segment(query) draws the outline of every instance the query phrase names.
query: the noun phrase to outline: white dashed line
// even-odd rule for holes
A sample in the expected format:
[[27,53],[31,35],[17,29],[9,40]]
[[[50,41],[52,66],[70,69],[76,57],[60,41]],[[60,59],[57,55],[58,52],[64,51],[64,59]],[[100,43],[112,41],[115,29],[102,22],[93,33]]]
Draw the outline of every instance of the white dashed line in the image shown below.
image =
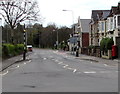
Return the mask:
[[26,64],[25,62],[24,64]]
[[68,67],[67,68],[67,69],[72,70],[72,68]]
[[46,60],[48,58],[43,58],[43,60]]
[[73,73],[75,73],[77,70],[78,69],[74,69]]
[[60,62],[57,64],[62,64],[64,62]]
[[109,65],[105,64],[103,65],[107,66]]
[[86,72],[82,72],[85,73],[97,73],[94,71],[84,71]]
[[54,61],[56,59],[51,59]]
[[58,62],[58,60],[55,60],[55,62]]
[[65,68],[69,65],[65,65],[65,66],[62,67]]
[[18,68],[21,66],[17,65],[17,69]]

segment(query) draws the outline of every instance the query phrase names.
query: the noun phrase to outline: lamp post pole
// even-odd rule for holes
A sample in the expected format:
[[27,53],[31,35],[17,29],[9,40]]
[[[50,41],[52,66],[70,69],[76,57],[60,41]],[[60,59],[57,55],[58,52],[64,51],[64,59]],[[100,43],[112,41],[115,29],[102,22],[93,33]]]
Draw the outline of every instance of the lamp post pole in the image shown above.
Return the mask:
[[[73,29],[72,27],[73,31],[73,39],[74,37],[74,15],[73,10],[62,10],[65,11],[70,11],[72,14],[72,19]],[[73,47],[72,51],[73,49],[73,54],[74,54],[75,42],[74,40],[73,46],[72,49]]]

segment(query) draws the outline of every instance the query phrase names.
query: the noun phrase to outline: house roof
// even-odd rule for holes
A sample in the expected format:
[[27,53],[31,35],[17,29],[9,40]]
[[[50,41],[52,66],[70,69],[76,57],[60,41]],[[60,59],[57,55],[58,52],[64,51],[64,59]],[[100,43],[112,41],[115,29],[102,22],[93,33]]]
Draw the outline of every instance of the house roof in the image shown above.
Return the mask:
[[110,10],[92,10],[92,14],[91,17],[93,20],[92,21],[93,23],[97,22],[97,21],[102,19],[106,19],[110,12]]
[[120,2],[118,2],[118,6],[112,6],[111,9],[110,13],[108,17],[113,17],[113,15],[118,14],[120,14]]
[[117,6],[112,6],[110,12],[111,13],[107,16],[109,17],[113,17],[113,16],[117,11]]
[[86,33],[89,32],[89,24],[91,20],[92,19],[79,19],[78,21],[78,25],[81,26],[82,30],[82,32]]

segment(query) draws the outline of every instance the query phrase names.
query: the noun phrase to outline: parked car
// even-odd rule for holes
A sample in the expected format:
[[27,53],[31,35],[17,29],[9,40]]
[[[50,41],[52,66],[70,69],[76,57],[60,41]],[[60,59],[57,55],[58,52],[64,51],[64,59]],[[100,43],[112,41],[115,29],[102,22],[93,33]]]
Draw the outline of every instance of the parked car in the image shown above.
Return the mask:
[[32,46],[33,45],[27,45],[27,50],[29,51],[33,51]]

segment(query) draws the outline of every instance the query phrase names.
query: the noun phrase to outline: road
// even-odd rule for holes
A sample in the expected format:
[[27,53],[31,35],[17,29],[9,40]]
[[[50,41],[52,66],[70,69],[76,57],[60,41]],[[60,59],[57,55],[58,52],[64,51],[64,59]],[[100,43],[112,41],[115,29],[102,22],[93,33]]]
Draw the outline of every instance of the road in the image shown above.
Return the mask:
[[2,75],[2,91],[5,92],[117,92],[118,90],[118,67],[116,66],[106,66],[103,64],[98,63],[89,61],[87,60],[81,60],[80,58],[76,58],[75,56],[70,55],[65,52],[61,51],[50,50],[42,49],[34,49],[34,51],[30,54],[28,59],[27,61],[18,63],[13,65],[4,71]]

